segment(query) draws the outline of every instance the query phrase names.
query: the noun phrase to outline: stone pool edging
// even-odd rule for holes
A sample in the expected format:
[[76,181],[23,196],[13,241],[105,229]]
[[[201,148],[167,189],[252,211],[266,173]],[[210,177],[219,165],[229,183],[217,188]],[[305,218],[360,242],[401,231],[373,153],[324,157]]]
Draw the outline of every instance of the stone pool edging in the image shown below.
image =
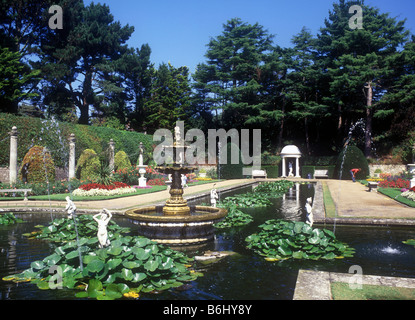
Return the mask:
[[[348,283],[352,285],[356,285],[356,274],[350,274],[331,272],[307,270],[299,269],[293,300],[333,300],[331,290],[331,283],[335,282]],[[362,275],[359,278],[359,284],[366,285],[371,285],[384,286],[415,289],[415,278],[388,277],[384,276]]]
[[[0,212],[29,213],[33,213],[37,212],[42,213],[65,213],[66,202],[62,201],[38,201],[32,201],[26,202],[21,201],[13,203],[13,206],[4,207],[0,207]],[[264,179],[256,179],[248,182],[238,183],[234,185],[218,188],[219,195],[224,192],[232,191],[250,186],[266,180]],[[103,209],[93,208],[87,208],[93,206],[92,202],[89,204],[86,200],[85,202],[79,201],[74,204],[81,203],[77,211],[78,214],[94,214],[98,213]],[[184,197],[188,201],[193,201],[210,195],[210,190],[192,193]],[[145,207],[151,205],[163,205],[165,201],[156,200],[154,201],[139,205],[137,208]],[[130,209],[129,207],[119,209],[109,209],[114,214],[124,216],[126,211]],[[111,200],[122,202],[123,197],[118,199],[113,199]],[[142,195],[132,196],[134,197],[147,196],[150,194],[144,194]],[[103,200],[103,204],[102,207],[105,207],[104,201],[112,201],[110,200]]]

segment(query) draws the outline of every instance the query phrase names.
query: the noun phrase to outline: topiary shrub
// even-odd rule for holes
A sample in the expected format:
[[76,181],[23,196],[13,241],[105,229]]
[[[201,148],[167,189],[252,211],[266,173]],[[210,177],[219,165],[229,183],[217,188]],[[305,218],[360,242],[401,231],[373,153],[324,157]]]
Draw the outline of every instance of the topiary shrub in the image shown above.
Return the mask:
[[[220,151],[227,153],[227,159],[226,163],[219,163],[218,168],[218,177],[221,179],[239,179],[243,177],[243,168],[244,166],[242,162],[241,153],[239,147],[233,143],[227,143],[226,148]],[[232,159],[231,154],[232,156],[232,151],[237,152],[238,156],[238,163],[232,164],[232,162],[236,160]],[[219,158],[223,158],[222,154]]]
[[131,163],[127,154],[123,151],[119,151],[115,154],[114,161],[114,171],[125,169],[129,169],[131,167]]
[[338,179],[347,180],[352,180],[350,170],[355,168],[359,168],[362,170],[356,174],[356,179],[360,180],[365,179],[370,174],[368,162],[363,153],[358,147],[353,146],[349,146],[340,153],[334,171],[334,179]]
[[78,161],[76,173],[78,178],[81,180],[95,181],[98,177],[100,171],[101,165],[99,158],[95,151],[91,149],[85,149],[81,154]]
[[26,154],[22,162],[19,172],[19,178],[24,182],[32,183],[53,182],[55,179],[55,167],[54,162],[49,152],[43,147],[36,145],[29,150]]

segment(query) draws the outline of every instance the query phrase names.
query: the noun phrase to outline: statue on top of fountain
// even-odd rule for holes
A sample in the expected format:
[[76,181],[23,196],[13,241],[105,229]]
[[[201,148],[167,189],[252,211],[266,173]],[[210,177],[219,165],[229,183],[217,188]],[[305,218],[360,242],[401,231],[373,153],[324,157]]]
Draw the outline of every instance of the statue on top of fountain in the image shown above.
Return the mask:
[[175,140],[174,144],[178,149],[178,158],[176,161],[176,163],[183,167],[184,163],[184,141],[182,138],[181,129],[180,131],[180,126],[176,125],[174,129],[175,136]]
[[176,125],[174,129],[175,135],[175,141],[177,144],[181,144],[182,140],[180,128],[180,126]]

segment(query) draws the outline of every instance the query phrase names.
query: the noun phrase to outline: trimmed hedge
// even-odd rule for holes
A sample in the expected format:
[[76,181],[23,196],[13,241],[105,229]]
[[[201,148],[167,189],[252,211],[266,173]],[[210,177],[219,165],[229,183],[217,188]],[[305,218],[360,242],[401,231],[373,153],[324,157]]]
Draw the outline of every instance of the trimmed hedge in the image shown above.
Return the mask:
[[120,150],[125,151],[130,158],[131,163],[136,163],[138,158],[138,150],[140,142],[144,143],[145,155],[144,159],[145,163],[151,158],[153,150],[153,144],[152,136],[135,132],[123,131],[111,128],[81,125],[37,118],[24,116],[19,116],[6,113],[0,113],[0,166],[9,166],[9,154],[10,142],[9,133],[14,125],[18,128],[18,162],[21,163],[27,151],[35,145],[41,145],[46,147],[50,152],[56,167],[67,167],[69,155],[69,137],[72,132],[76,137],[76,159],[79,158],[83,150],[88,149],[94,149],[101,159],[105,158],[109,145],[110,138],[114,140],[116,152]]
[[267,176],[267,178],[279,178],[280,176],[280,169],[278,165],[265,165],[261,166],[261,169],[266,170]]
[[76,172],[77,177],[81,180],[85,180],[92,181],[96,180],[101,167],[101,162],[100,164],[99,158],[94,150],[90,149],[85,149],[82,153],[78,161]]
[[116,153],[114,157],[114,171],[125,169],[129,169],[131,167],[131,163],[129,159],[127,154],[123,151],[120,151]]
[[[220,179],[239,179],[244,176],[243,175],[243,170],[244,164],[242,163],[241,152],[238,146],[232,143],[227,143],[226,148],[224,151],[227,152],[227,159],[226,164],[220,164],[219,162],[218,169],[218,176],[220,173]],[[238,156],[238,163],[236,164],[232,164],[232,160],[235,160],[231,158],[232,150],[237,152]]]
[[23,160],[19,172],[19,179],[24,182],[33,183],[38,183],[51,182],[55,180],[55,168],[53,160],[49,152],[45,151],[44,147],[40,146],[34,146],[28,151]]
[[341,173],[341,180],[352,180],[350,170],[355,168],[359,168],[362,170],[356,174],[356,180],[363,180],[370,175],[369,167],[368,162],[363,153],[358,147],[353,146],[349,146],[340,153],[338,158],[334,172],[334,178],[339,179]]

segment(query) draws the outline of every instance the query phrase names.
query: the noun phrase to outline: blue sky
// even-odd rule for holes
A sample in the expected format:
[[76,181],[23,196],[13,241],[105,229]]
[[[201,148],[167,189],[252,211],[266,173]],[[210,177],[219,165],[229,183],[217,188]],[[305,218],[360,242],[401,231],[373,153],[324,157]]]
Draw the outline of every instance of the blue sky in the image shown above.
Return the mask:
[[[205,61],[206,46],[211,38],[220,35],[227,20],[237,17],[248,23],[253,24],[257,22],[275,36],[274,43],[284,47],[291,47],[291,38],[305,26],[315,35],[324,24],[324,19],[328,17],[328,12],[332,9],[332,5],[335,0],[193,0],[101,0],[93,2],[106,3],[115,19],[119,21],[124,25],[128,24],[134,26],[135,30],[128,43],[132,47],[138,47],[147,42],[152,50],[151,60],[157,68],[161,62],[170,62],[174,67],[187,66],[193,74],[197,64]],[[400,20],[407,19],[406,27],[415,35],[415,0],[365,0],[367,5],[378,7],[382,13],[386,12]],[[89,4],[91,0],[84,0],[85,5]]]

